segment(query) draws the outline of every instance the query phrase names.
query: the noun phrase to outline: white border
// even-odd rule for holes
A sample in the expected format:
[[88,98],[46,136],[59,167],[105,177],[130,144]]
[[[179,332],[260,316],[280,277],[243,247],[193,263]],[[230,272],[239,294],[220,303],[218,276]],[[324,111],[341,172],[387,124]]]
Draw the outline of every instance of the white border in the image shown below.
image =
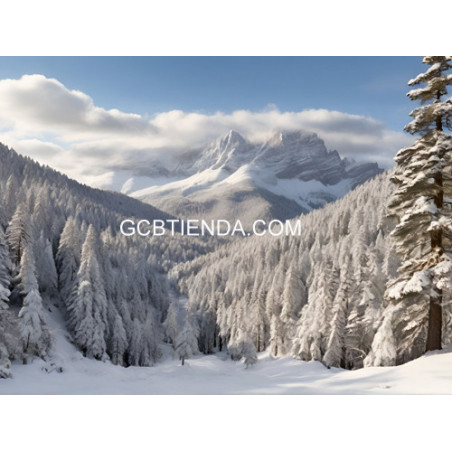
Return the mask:
[[450,406],[451,396],[381,396],[267,396],[167,396],[76,396],[2,397],[2,450],[23,451],[27,450],[64,451],[197,451],[301,451],[318,452],[402,450],[419,451],[444,449],[444,440],[450,429],[450,417],[438,415],[438,405]]
[[450,1],[438,0],[430,6],[418,0],[381,0],[377,2],[365,2],[361,0],[323,1],[271,0],[168,0],[164,1],[148,0],[109,1],[101,0],[39,0],[17,0],[1,3],[2,23],[0,29],[1,54],[6,55],[407,55],[432,54],[433,47],[437,54],[450,53],[450,34],[447,17],[450,17]]
[[[2,3],[2,24],[0,28],[1,55],[405,55],[450,53],[450,29],[446,17],[450,17],[450,2],[438,1],[433,4],[417,1],[383,1],[368,3],[360,1],[270,1],[230,0],[226,2],[208,0],[126,1],[16,1]],[[265,450],[351,451],[356,450],[429,450],[439,448],[449,431],[450,396],[377,397],[365,396],[338,396],[151,397],[147,396],[47,397],[4,396],[0,399],[2,415],[1,424],[3,450],[106,450],[189,450],[238,451]]]

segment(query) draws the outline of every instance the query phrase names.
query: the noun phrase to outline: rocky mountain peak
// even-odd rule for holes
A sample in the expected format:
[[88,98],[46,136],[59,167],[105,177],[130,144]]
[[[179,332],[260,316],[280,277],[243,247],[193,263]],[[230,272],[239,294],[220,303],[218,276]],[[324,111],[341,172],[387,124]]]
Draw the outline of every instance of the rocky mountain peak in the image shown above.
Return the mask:
[[191,155],[192,163],[184,168],[184,175],[176,182],[152,187],[136,192],[135,196],[159,207],[165,207],[172,215],[185,216],[195,213],[206,218],[225,218],[241,216],[245,218],[270,218],[272,215],[277,218],[288,218],[319,207],[344,195],[346,192],[382,171],[376,163],[358,163],[341,158],[337,151],[327,149],[325,143],[317,134],[304,131],[279,131],[264,143],[254,143],[249,141],[236,131],[232,130],[225,135],[211,142],[204,148]]
[[256,161],[266,162],[271,164],[287,162],[289,164],[305,160],[314,156],[324,156],[328,153],[324,143],[315,133],[309,133],[302,131],[281,131],[272,136],[267,142],[263,144]]
[[241,145],[247,144],[245,139],[240,133],[236,131],[231,129],[225,136],[220,138],[220,142],[223,147],[227,147]]
[[194,167],[198,172],[208,168],[215,169],[223,168],[229,171],[234,171],[244,164],[249,162],[252,158],[253,152],[253,146],[241,135],[236,131],[230,130],[227,134],[211,142],[202,152]]

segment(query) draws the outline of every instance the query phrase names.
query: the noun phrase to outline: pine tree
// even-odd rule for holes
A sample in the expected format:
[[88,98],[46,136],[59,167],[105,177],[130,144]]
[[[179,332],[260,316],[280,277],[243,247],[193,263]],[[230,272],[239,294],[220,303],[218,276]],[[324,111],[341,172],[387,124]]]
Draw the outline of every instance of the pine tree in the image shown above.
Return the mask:
[[371,351],[364,360],[364,366],[392,366],[396,364],[396,345],[392,329],[393,317],[400,313],[395,312],[395,307],[391,304],[386,311],[380,327],[374,337]]
[[242,355],[245,366],[247,368],[257,363],[257,357],[256,348],[253,343],[246,334],[243,334],[239,340],[239,346],[240,354]]
[[39,286],[41,293],[46,294],[48,297],[53,298],[58,294],[58,279],[51,244],[49,240],[44,238],[43,234],[41,233],[40,237],[36,244],[36,254],[39,265],[37,269],[37,275]]
[[286,325],[287,335],[292,337],[296,322],[299,317],[300,311],[302,307],[307,301],[306,290],[300,276],[299,272],[297,271],[291,266],[288,271],[286,277],[285,286],[282,295],[282,302],[281,319]]
[[348,315],[348,306],[351,295],[351,267],[349,258],[345,263],[341,271],[340,284],[333,303],[334,307],[334,313],[331,323],[332,327],[328,342],[327,348],[323,360],[327,367],[345,367],[345,333]]
[[127,364],[133,366],[137,366],[141,365],[141,356],[143,348],[143,339],[142,326],[136,317],[133,322],[132,327],[131,335],[128,352],[128,357]]
[[13,214],[14,210],[17,206],[18,202],[18,196],[19,188],[17,180],[12,173],[8,178],[5,189],[4,202],[4,207],[6,212],[6,216],[9,217]]
[[178,312],[178,307],[176,301],[172,301],[168,309],[167,315],[165,321],[163,325],[165,329],[166,336],[169,342],[175,347],[177,336],[179,331]]
[[178,335],[176,342],[176,351],[180,360],[182,365],[185,365],[185,360],[198,352],[197,333],[189,316],[187,315],[182,329]]
[[127,349],[128,343],[126,334],[121,317],[116,312],[111,335],[110,346],[110,352],[111,360],[113,364],[122,366],[124,363],[124,355]]
[[39,291],[36,275],[35,265],[33,253],[30,244],[24,248],[21,259],[19,275],[20,279],[21,295],[25,297],[23,301],[23,306],[19,313],[19,319],[20,335],[22,343],[24,355],[24,363],[27,363],[27,355],[35,355],[44,358],[50,348],[51,342],[50,334],[47,327],[43,314],[42,301]]
[[10,293],[9,289],[10,281],[11,262],[10,261],[9,252],[4,234],[0,225],[0,309],[4,308],[5,310],[7,307],[6,302],[8,301]]
[[48,220],[52,217],[52,210],[49,204],[49,191],[46,183],[38,192],[34,203],[32,216],[34,225],[37,227],[43,236],[44,239],[49,239],[51,235],[52,222]]
[[334,272],[331,262],[323,260],[313,268],[313,277],[308,298],[308,302],[303,309],[298,323],[295,337],[292,346],[292,354],[297,358],[305,360],[321,360],[327,346],[328,338],[327,333],[329,328],[333,302],[338,283],[338,276],[334,268]]
[[58,249],[56,256],[56,264],[58,272],[58,285],[61,298],[66,309],[70,310],[71,298],[74,291],[74,286],[76,281],[77,273],[80,263],[80,247],[79,232],[76,223],[73,217],[69,217],[61,234]]
[[396,242],[396,249],[401,258],[401,265],[398,270],[398,277],[386,292],[387,301],[404,307],[397,310],[400,315],[392,316],[394,333],[397,345],[398,363],[414,358],[430,350],[440,349],[442,345],[442,301],[443,291],[448,285],[447,276],[452,270],[450,248],[450,241],[452,229],[451,210],[452,188],[452,136],[443,131],[452,126],[452,99],[441,100],[447,93],[447,85],[452,84],[452,75],[447,73],[452,68],[451,57],[430,56],[424,58],[423,63],[431,66],[428,70],[408,82],[410,86],[425,84],[425,86],[409,91],[407,95],[412,101],[421,100],[421,105],[410,113],[413,119],[404,129],[411,133],[420,135],[413,145],[399,151],[395,159],[397,164],[392,179],[397,187],[388,207],[390,214],[395,216],[399,221],[392,234]]
[[268,321],[265,308],[266,290],[262,288],[259,288],[253,301],[253,304],[251,308],[250,319],[252,332],[255,339],[255,345],[257,352],[264,351],[266,347],[268,338]]
[[8,311],[8,305],[10,292],[8,288],[10,283],[10,274],[9,274],[11,265],[9,256],[9,252],[2,229],[0,224],[0,378],[6,378],[11,376],[11,363],[9,359],[10,353],[8,345],[8,333],[11,323],[11,316]]
[[21,204],[19,204],[7,228],[7,236],[12,255],[11,256],[13,264],[18,266],[20,263],[23,251],[29,239],[29,234],[28,217],[26,213],[25,206]]
[[270,336],[269,341],[272,355],[276,357],[277,356],[285,355],[287,352],[287,345],[284,338],[285,335],[284,324],[279,314],[274,314],[270,322]]
[[77,344],[87,356],[99,359],[104,359],[106,350],[107,322],[107,301],[104,287],[96,254],[98,247],[94,228],[91,224],[88,229],[86,238],[82,248],[81,261],[80,268],[77,275],[77,286],[74,303],[69,314],[70,317],[69,322],[74,328],[74,337]]
[[142,339],[141,366],[151,366],[160,358],[161,354],[159,346],[161,339],[160,329],[155,319],[155,315],[152,310],[148,315],[142,329]]

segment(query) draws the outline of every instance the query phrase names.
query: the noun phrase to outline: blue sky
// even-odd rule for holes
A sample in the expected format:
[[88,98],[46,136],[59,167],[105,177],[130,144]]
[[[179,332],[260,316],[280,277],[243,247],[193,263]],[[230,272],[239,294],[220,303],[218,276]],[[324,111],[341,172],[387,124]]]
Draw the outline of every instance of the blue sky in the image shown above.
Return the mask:
[[407,81],[426,69],[418,57],[86,57],[0,57],[0,141],[22,153],[51,166],[85,183],[105,188],[115,188],[115,181],[140,175],[157,162],[171,167],[181,153],[198,148],[234,128],[251,141],[262,142],[281,130],[305,130],[315,132],[324,140],[327,148],[337,150],[344,157],[377,162],[385,168],[391,167],[397,150],[413,141],[403,130],[415,105],[406,98]]
[[18,78],[25,74],[42,74],[49,78],[56,78],[68,88],[80,90],[92,97],[97,105],[107,109],[116,108],[126,112],[149,114],[176,109],[209,113],[219,111],[230,112],[239,109],[261,110],[274,103],[281,111],[298,111],[303,109],[320,108],[373,117],[384,122],[393,130],[401,130],[409,120],[408,114],[413,106],[406,97],[408,80],[426,68],[421,63],[421,57],[0,57],[0,78]]

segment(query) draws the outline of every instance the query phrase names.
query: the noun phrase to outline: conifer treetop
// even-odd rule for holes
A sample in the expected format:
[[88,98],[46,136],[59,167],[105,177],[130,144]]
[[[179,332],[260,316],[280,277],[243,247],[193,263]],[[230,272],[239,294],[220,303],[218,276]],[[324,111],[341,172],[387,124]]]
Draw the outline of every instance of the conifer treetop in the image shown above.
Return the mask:
[[414,118],[405,128],[406,131],[412,134],[420,132],[426,134],[433,130],[441,131],[444,125],[446,127],[451,128],[452,122],[452,100],[448,99],[444,101],[440,99],[447,94],[447,86],[452,84],[452,74],[448,73],[452,68],[451,56],[429,56],[424,58],[423,63],[432,66],[425,72],[420,74],[416,77],[408,82],[409,87],[421,84],[426,84],[425,86],[410,90],[406,95],[413,101],[420,100],[421,106],[413,110],[409,115]]

